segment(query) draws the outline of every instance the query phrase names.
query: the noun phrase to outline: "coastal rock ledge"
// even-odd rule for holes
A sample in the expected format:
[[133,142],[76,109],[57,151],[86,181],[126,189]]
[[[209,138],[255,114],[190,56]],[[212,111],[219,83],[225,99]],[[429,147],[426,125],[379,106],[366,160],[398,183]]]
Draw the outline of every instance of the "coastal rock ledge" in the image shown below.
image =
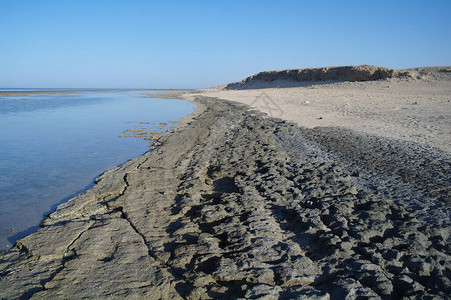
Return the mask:
[[14,247],[0,256],[0,299],[8,299],[311,299],[448,299],[451,292],[451,256],[449,203],[451,160],[448,154],[430,147],[372,136],[338,128],[302,128],[281,120],[268,118],[245,106],[215,99],[198,97],[196,101],[204,110],[187,124],[156,140],[151,151],[105,173],[98,178],[95,186],[62,205],[45,219],[40,230],[18,241]]
[[367,81],[382,80],[392,78],[398,78],[411,79],[420,77],[419,73],[413,70],[398,70],[384,67],[369,65],[359,65],[357,66],[349,66],[329,67],[313,68],[295,69],[268,71],[260,72],[244,79],[240,82],[232,83],[227,85],[225,89],[232,89],[246,87],[255,83],[282,81],[305,82],[338,81]]

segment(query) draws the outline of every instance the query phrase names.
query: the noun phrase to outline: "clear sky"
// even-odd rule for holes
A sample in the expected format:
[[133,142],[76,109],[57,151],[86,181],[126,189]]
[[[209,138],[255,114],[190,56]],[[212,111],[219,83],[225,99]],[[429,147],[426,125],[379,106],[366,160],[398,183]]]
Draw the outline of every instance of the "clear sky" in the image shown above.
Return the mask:
[[0,0],[0,88],[16,87],[55,88],[201,88],[240,80],[259,71],[279,69],[344,65],[371,64],[395,68],[441,65],[451,65],[451,1],[378,0],[368,1],[286,1],[282,0],[264,1],[150,1],[128,0],[38,0]]

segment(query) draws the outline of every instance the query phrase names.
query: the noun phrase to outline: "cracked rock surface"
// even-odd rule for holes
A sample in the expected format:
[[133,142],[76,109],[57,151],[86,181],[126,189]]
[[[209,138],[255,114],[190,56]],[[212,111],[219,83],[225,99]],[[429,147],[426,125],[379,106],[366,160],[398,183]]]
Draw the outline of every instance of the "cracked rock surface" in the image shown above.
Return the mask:
[[40,230],[24,238],[0,257],[0,298],[10,299],[123,298],[180,299],[256,298],[261,299],[343,299],[374,298],[445,299],[451,294],[450,179],[451,160],[448,154],[432,148],[375,137],[337,128],[304,129],[280,120],[265,118],[244,106],[224,101],[198,98],[197,102],[205,111],[173,133],[160,137],[146,154],[108,171],[98,178],[94,187],[62,205],[45,219]]

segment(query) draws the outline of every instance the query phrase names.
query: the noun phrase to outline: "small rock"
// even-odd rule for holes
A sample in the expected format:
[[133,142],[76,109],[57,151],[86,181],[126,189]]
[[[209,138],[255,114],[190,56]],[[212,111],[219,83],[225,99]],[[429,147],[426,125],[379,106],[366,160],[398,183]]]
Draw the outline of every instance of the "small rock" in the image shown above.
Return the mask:
[[69,249],[71,250],[66,251],[63,256],[63,258],[67,260],[75,258],[76,256],[77,255],[75,250],[73,249]]
[[339,246],[342,251],[349,252],[352,248],[353,246],[351,242],[347,241],[348,242],[342,242]]
[[255,286],[247,291],[245,295],[246,299],[255,299],[255,298],[268,300],[273,299],[279,299],[279,293],[283,290],[278,286],[272,286],[261,284]]

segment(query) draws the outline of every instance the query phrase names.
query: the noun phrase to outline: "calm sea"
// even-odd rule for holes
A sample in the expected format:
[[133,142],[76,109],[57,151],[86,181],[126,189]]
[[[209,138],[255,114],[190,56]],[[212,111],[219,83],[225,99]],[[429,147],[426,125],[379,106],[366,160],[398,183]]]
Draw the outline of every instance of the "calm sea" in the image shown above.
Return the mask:
[[62,94],[6,97],[0,96],[0,249],[7,249],[18,239],[38,229],[38,225],[45,215],[56,208],[57,204],[66,201],[76,193],[92,186],[94,178],[108,169],[140,155],[147,151],[150,142],[141,138],[129,137],[119,137],[128,129],[146,129],[159,131],[168,129],[170,125],[160,124],[178,120],[192,112],[195,106],[185,100],[146,98],[142,97],[146,91],[92,91],[73,94]]

